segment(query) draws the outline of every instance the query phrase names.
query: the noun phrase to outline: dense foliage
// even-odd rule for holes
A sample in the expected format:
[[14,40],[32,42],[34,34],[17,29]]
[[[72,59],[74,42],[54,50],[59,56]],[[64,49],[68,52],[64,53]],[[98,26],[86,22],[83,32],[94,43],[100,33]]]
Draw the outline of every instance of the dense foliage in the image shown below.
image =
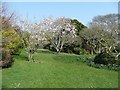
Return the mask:
[[94,67],[100,69],[106,69],[110,70],[119,71],[120,69],[120,57],[119,59],[115,59],[115,56],[111,54],[105,53],[101,53],[96,56],[88,57],[83,56],[85,57],[80,57],[76,60],[79,62],[82,62],[87,64],[89,66]]
[[7,67],[11,66],[12,62],[13,62],[12,55],[13,54],[14,54],[20,50],[23,46],[21,37],[19,35],[16,31],[14,27],[15,27],[15,22],[13,21],[17,20],[14,18],[16,18],[14,13],[10,13],[9,15],[4,14],[7,12],[5,8],[5,7],[0,7],[0,9],[2,8],[2,14],[0,14],[0,18],[2,22],[1,21],[0,29],[0,33],[1,39],[0,44],[1,42],[0,46],[0,50],[2,54],[1,53],[2,59],[0,62],[0,67]]
[[84,28],[88,28],[76,19],[71,19],[71,23],[74,24],[76,29],[77,29],[76,34],[79,35],[80,35],[80,33]]
[[20,50],[23,46],[21,38],[13,28],[10,28],[12,29],[8,29],[6,32],[4,29],[0,31],[2,35],[2,47],[1,45],[2,49],[1,53],[2,51],[2,57],[3,55],[2,60],[3,61],[1,61],[3,65],[2,66],[2,67],[6,67],[6,66],[8,62],[8,66],[7,67],[12,65],[9,64],[12,64],[12,60],[13,62],[12,57],[11,55],[14,54],[19,54],[20,52]]
[[96,56],[94,60],[94,63],[97,64],[102,64],[106,65],[111,64],[115,64],[116,62],[115,58],[112,54],[108,53],[101,53],[97,55]]

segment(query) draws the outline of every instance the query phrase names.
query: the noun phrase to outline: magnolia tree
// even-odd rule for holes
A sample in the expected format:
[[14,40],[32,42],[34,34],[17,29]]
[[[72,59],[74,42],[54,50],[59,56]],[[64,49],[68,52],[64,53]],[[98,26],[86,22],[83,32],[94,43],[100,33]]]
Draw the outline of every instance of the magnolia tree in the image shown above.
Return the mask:
[[25,45],[27,53],[28,53],[28,61],[32,60],[33,53],[37,50],[36,49],[40,48],[38,47],[42,45],[44,41],[47,41],[45,37],[45,31],[49,29],[48,28],[47,22],[44,22],[47,20],[44,20],[39,23],[33,23],[31,24],[28,20],[24,20],[22,21],[21,22],[21,29],[19,33],[21,36]]
[[21,29],[22,29],[20,33],[26,48],[26,50],[28,53],[28,61],[32,60],[32,56],[35,50],[35,46],[37,42],[36,41],[34,37],[37,29],[39,27],[37,26],[38,25],[32,24],[26,20],[24,20],[23,22],[22,20]]
[[65,46],[65,43],[72,43],[76,37],[75,31],[76,32],[75,26],[71,24],[71,20],[63,17],[64,18],[46,18],[42,20],[44,21],[40,21],[42,22],[32,24],[26,20],[22,21],[21,28],[22,29],[20,35],[21,33],[21,36],[25,44],[27,52],[28,52],[28,60],[32,60],[32,56],[35,50],[39,48],[39,46],[43,45],[44,42],[49,43],[47,42],[51,43],[51,46],[55,48],[58,53],[62,50],[64,44]]
[[47,40],[51,43],[51,45],[56,51],[58,53],[63,49],[63,45],[65,45],[65,43],[72,43],[76,37],[75,31],[76,32],[75,26],[71,24],[71,20],[64,17],[60,18],[52,19],[53,18],[46,19],[47,24],[45,24],[49,27],[47,28],[48,30],[46,32],[46,36]]
[[32,33],[34,33],[33,36],[33,37],[35,40],[36,45],[34,46],[38,49],[39,48],[43,48],[44,44],[47,44],[48,42],[46,38],[45,34],[48,30],[49,29],[49,25],[47,23],[50,21],[46,21],[46,19],[42,20],[41,22],[37,23],[35,23],[35,25],[36,29],[33,31],[36,31]]

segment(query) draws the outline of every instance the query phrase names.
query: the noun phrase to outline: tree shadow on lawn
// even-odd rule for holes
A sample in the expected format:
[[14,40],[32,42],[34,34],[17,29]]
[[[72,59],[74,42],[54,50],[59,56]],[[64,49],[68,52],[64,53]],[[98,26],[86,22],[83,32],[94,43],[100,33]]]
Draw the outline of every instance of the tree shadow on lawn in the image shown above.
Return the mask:
[[25,61],[28,59],[27,54],[23,53],[22,53],[18,55],[14,55],[13,58],[16,60],[17,59]]
[[57,54],[53,56],[53,58],[54,60],[66,63],[75,63],[79,64],[79,62],[83,62],[87,61],[88,62],[93,60],[94,58],[94,56],[88,55],[76,55],[70,54],[72,55],[68,54],[60,53],[61,54]]
[[[79,63],[81,61],[77,60],[82,56],[76,55],[65,53],[59,53],[52,51],[51,51],[44,49],[39,49],[41,50],[37,50],[36,53],[41,54],[53,54],[52,59],[53,57],[53,60],[59,61],[65,63],[71,63],[75,62]],[[84,57],[83,55],[82,57]]]
[[37,50],[36,53],[40,53],[47,54],[54,54],[57,53],[52,51],[46,50]]
[[44,50],[37,50],[36,53],[41,54],[41,53],[44,54],[53,54],[52,58],[54,59],[52,60],[61,61],[59,62],[69,63],[78,62],[78,60],[79,56],[71,55],[69,54],[68,56],[65,52],[65,55],[64,53],[60,53],[58,54],[57,52],[46,50],[42,49]]
[[[27,61],[28,59],[27,52],[26,51],[22,51],[19,55],[13,55],[13,59],[16,60],[16,59],[24,61]],[[55,52],[47,50],[37,50],[36,53],[41,54],[54,54]],[[34,53],[33,55],[33,60],[34,58]]]
[[79,57],[80,56],[75,56],[65,55],[57,54],[54,56],[53,57],[54,60],[62,62],[67,63],[80,62],[77,60]]

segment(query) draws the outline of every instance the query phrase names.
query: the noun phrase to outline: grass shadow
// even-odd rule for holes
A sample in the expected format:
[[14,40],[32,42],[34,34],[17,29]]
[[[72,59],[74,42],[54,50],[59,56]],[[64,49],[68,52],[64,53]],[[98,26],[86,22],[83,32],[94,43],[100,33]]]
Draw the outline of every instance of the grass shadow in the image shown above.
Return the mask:
[[54,54],[57,53],[52,51],[46,50],[38,50],[35,52],[39,53],[48,54]]
[[68,63],[73,63],[74,62],[79,63],[80,62],[93,60],[94,56],[90,55],[69,55],[65,54],[67,55],[63,54],[57,54],[53,56],[53,59],[61,62]]
[[24,50],[18,55],[13,55],[13,57],[16,61],[16,59],[23,60],[27,60],[28,58],[26,52]]
[[53,57],[54,60],[66,63],[68,63],[79,62],[76,60],[80,57],[79,56],[75,56],[71,55],[72,56],[68,55],[65,55],[57,54],[54,56]]

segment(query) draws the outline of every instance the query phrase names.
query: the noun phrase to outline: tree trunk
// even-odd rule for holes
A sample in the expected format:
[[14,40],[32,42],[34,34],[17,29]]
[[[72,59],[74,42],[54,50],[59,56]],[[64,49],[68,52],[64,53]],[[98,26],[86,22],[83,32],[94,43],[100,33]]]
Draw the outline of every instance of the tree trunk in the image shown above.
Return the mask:
[[31,61],[31,56],[29,52],[28,55],[28,61]]
[[116,58],[117,60],[120,54],[120,52],[116,55]]
[[93,50],[91,48],[91,53],[93,56]]
[[57,47],[56,49],[57,53],[60,53],[60,51]]
[[32,59],[32,50],[30,48],[28,51],[28,61],[31,61]]

